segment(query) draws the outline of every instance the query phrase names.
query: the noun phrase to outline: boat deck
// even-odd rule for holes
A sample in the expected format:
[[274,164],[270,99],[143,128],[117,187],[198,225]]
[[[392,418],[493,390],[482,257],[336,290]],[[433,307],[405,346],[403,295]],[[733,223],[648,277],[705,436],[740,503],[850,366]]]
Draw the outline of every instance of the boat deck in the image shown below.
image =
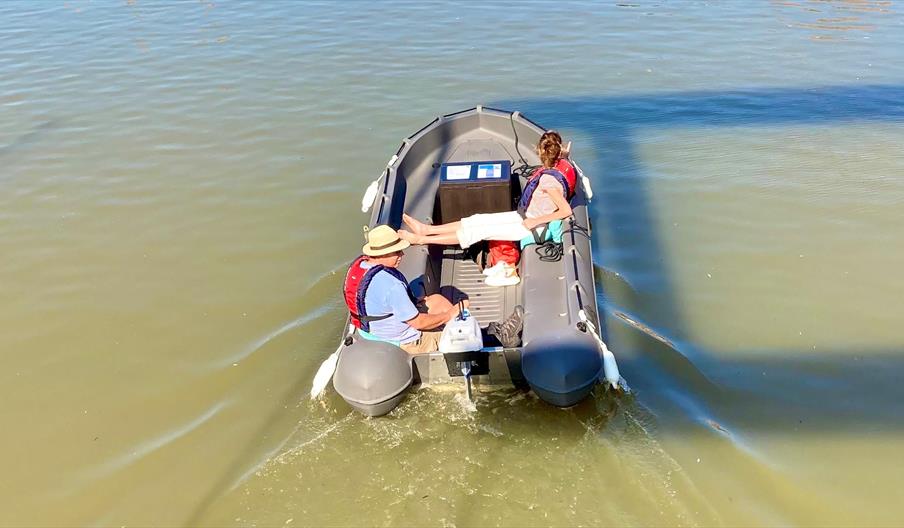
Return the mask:
[[476,263],[465,255],[459,247],[450,247],[443,250],[441,284],[443,284],[442,293],[454,301],[458,300],[463,292],[469,299],[471,313],[476,317],[483,329],[491,322],[501,322],[511,314],[521,298],[521,284],[503,287],[496,287],[485,284],[485,277]]

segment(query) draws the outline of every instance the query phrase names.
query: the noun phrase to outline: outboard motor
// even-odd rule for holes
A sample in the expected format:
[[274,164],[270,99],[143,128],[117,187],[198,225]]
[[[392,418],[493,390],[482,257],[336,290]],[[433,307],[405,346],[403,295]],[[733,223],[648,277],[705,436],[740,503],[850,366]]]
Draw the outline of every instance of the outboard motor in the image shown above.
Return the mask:
[[[470,311],[462,308],[458,316],[447,322],[441,336],[439,347],[440,351],[447,354],[455,353],[480,351],[483,347],[482,333],[476,317],[471,316]],[[474,371],[475,362],[468,359],[456,363],[465,379],[466,389],[466,395],[469,401],[473,401],[471,376]]]
[[601,376],[603,367],[598,347],[592,336],[575,330],[564,333],[553,333],[532,339],[524,348],[521,355],[521,365],[524,377],[537,395],[546,402],[559,407],[568,407],[576,404],[587,396]]
[[410,355],[396,346],[387,342],[368,340],[358,338],[351,344],[343,347],[333,379],[334,388],[350,405],[370,417],[382,416],[393,410],[404,398],[413,380],[413,373]]

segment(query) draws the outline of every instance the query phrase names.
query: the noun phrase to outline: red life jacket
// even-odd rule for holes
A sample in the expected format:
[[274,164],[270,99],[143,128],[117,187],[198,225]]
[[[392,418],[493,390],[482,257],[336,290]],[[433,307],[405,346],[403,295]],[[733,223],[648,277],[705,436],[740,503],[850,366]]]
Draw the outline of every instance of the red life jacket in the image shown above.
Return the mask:
[[518,206],[518,212],[524,217],[534,194],[538,187],[542,176],[547,175],[551,176],[559,182],[562,186],[566,200],[570,200],[572,194],[565,176],[556,169],[550,169],[541,167],[534,172],[523,188],[521,197]]
[[[518,213],[525,217],[527,209],[543,175],[550,175],[561,184],[565,198],[570,202],[575,193],[577,173],[576,169],[571,162],[564,158],[560,158],[552,169],[541,166],[534,170],[524,187],[518,206]],[[520,254],[517,243],[491,243],[490,260],[494,263],[501,260],[513,264],[517,263]],[[537,244],[541,244],[544,239],[546,226],[539,229],[535,228],[531,231]]]
[[395,268],[377,265],[365,269],[360,266],[367,258],[364,254],[354,260],[348,270],[343,288],[345,301],[351,315],[352,325],[369,333],[369,322],[383,320],[393,316],[393,313],[371,316],[366,314],[365,298],[366,292],[373,278],[381,271],[387,272],[403,284],[410,298],[414,301],[404,275]]
[[560,172],[565,178],[567,182],[569,191],[566,195],[566,199],[570,199],[575,193],[577,177],[577,171],[571,162],[564,158],[560,158],[556,163],[554,168]]
[[566,159],[560,158],[552,169],[541,166],[534,170],[524,188],[518,208],[522,215],[526,210],[542,176],[547,175],[554,177],[562,185],[565,198],[570,201],[575,192],[577,173],[573,165]]

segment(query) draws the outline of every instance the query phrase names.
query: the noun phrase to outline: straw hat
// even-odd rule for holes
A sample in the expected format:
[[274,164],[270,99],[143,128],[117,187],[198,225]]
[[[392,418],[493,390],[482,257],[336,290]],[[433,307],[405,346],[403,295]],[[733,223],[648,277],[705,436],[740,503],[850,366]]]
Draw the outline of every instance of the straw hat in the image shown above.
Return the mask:
[[366,232],[367,243],[362,248],[363,253],[368,256],[377,257],[385,255],[402,250],[410,246],[409,242],[401,239],[396,231],[387,225],[380,225]]

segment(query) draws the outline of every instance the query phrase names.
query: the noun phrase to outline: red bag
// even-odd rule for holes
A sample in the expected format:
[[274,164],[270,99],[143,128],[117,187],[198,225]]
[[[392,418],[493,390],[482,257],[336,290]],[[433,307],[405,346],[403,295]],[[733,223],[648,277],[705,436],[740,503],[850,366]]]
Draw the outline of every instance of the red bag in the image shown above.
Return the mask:
[[487,266],[491,267],[495,265],[499,262],[505,262],[516,267],[520,257],[519,243],[514,241],[500,241],[492,240],[488,241],[489,249],[487,262]]

